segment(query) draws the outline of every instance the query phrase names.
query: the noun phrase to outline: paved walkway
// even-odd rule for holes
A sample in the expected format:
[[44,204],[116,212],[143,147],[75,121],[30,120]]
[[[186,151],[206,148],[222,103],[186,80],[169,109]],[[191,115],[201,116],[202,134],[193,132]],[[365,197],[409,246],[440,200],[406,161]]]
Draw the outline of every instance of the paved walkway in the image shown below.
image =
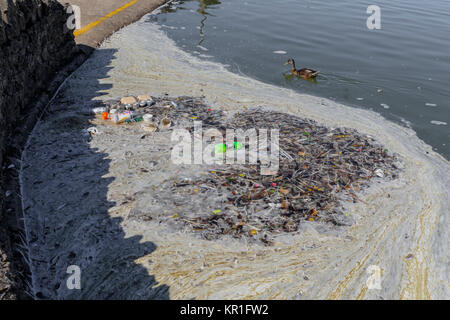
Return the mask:
[[68,0],[58,0],[63,4],[68,2],[72,5],[80,7],[80,15],[81,29],[75,31],[76,40],[78,44],[86,45],[95,48],[107,37],[124,26],[136,21],[149,12],[164,4],[168,0]]

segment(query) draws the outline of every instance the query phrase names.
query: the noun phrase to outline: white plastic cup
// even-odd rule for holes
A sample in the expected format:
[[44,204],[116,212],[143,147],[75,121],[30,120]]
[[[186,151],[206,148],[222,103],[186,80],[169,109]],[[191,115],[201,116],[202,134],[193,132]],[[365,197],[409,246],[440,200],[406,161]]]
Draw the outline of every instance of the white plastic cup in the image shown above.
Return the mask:
[[153,115],[151,114],[146,114],[142,116],[144,117],[143,118],[144,122],[150,123],[151,121],[152,123]]

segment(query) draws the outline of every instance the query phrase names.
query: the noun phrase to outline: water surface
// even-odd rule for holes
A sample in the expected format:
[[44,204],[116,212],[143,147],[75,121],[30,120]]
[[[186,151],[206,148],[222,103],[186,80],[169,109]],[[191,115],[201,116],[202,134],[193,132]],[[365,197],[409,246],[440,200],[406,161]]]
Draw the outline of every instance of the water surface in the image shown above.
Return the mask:
[[[449,104],[450,90],[450,0],[438,0],[425,2],[416,0],[376,1],[381,10],[381,30],[369,30],[365,22],[369,16],[366,11],[371,2],[356,0],[322,1],[276,0],[188,0],[174,2],[149,20],[158,23],[172,40],[185,50],[201,58],[222,63],[231,71],[272,84],[293,89],[299,92],[332,99],[353,106],[373,110],[382,114],[386,118],[410,127],[439,153],[450,159],[450,108]],[[291,76],[284,62],[291,57],[295,59],[298,67],[307,67],[318,69],[321,73],[316,82],[309,82]]]

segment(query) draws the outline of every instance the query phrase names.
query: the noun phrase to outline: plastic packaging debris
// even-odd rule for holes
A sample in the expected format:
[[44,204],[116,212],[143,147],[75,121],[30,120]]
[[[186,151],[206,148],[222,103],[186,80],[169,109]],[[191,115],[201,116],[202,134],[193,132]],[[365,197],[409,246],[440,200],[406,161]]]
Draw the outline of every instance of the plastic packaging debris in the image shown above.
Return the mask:
[[383,170],[379,169],[378,168],[375,172],[375,175],[381,178],[385,177],[384,176],[384,174]]
[[144,114],[143,117],[144,122],[148,122],[146,123],[152,122],[153,116],[152,114]]
[[97,108],[93,108],[92,111],[95,114],[101,114],[105,112],[107,112],[107,108],[105,107],[95,107]]
[[146,101],[147,107],[149,107],[155,104],[155,103],[156,102],[151,99],[150,99]]
[[124,121],[127,123],[139,122],[143,121],[143,117],[142,116],[138,116],[140,117],[137,117],[126,120]]
[[175,102],[173,101],[171,102],[172,106],[173,106],[178,109],[183,109]]
[[[216,154],[225,153],[227,148],[226,146],[227,145],[223,143],[221,144],[216,144],[215,147],[215,152]],[[242,149],[243,146],[242,143],[238,142],[234,142],[234,149],[238,150]]]
[[84,134],[87,136],[93,136],[100,133],[96,127],[90,127],[90,128],[83,130]]
[[127,120],[132,119],[133,113],[132,111],[126,111],[119,113],[115,113],[112,117],[113,122],[117,124],[120,123],[121,123]]
[[147,132],[153,132],[157,131],[157,127],[156,124],[152,123],[147,123],[143,125],[142,124],[142,129]]
[[216,144],[215,147],[215,153],[217,154],[221,154],[226,152],[226,145],[222,143],[223,144]]
[[12,192],[10,191],[6,191],[5,196],[7,198],[12,195]]
[[151,95],[144,94],[143,95],[139,95],[137,98],[139,102],[145,102],[152,99],[150,96]]
[[242,149],[243,146],[242,143],[238,142],[234,142],[234,147],[237,151],[238,150]]
[[123,97],[120,101],[121,104],[125,105],[129,104],[131,105],[137,102],[136,98],[131,96],[127,96],[129,97]]
[[168,118],[164,118],[161,120],[161,124],[162,128],[167,129],[168,127],[169,129],[172,123],[172,121]]
[[110,113],[106,112],[103,112],[102,115],[102,119],[105,120],[109,120],[110,118]]

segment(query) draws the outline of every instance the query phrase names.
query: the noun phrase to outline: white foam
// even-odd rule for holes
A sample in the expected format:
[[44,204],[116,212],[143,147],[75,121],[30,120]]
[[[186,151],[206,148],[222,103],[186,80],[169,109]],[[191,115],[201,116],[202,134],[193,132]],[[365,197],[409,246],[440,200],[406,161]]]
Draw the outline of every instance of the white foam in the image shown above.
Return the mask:
[[436,125],[447,125],[447,123],[442,121],[433,120],[429,122]]
[[197,45],[198,48],[204,51],[209,51],[207,48],[200,45]]

